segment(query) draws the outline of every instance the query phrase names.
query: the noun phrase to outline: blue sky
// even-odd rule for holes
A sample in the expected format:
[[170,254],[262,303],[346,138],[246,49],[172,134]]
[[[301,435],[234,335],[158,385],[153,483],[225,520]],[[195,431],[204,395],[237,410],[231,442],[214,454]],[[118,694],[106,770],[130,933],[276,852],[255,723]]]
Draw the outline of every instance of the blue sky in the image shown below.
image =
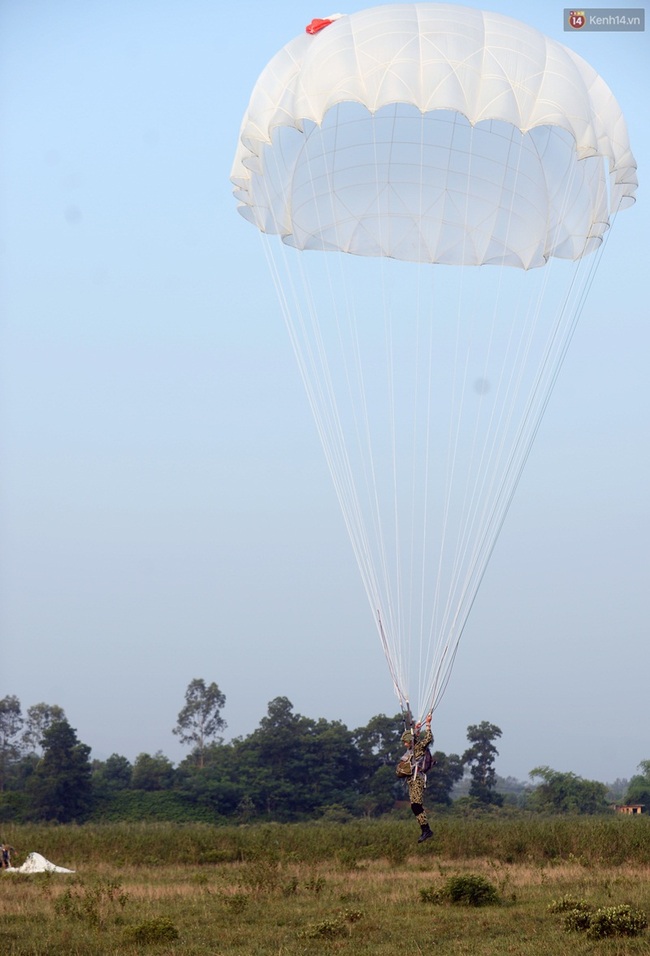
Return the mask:
[[[24,707],[42,701],[59,704],[95,756],[162,751],[177,761],[185,753],[171,732],[191,678],[215,680],[226,695],[227,737],[251,733],[275,696],[286,695],[299,713],[362,726],[377,712],[395,713],[396,703],[255,230],[238,215],[228,179],[239,127],[254,81],[272,55],[316,17],[333,12],[303,1],[218,5],[201,0],[5,0],[0,7],[1,164],[0,169],[0,550],[0,696],[17,693]],[[650,752],[647,722],[650,486],[648,364],[650,337],[645,259],[650,218],[644,184],[649,148],[647,91],[650,86],[648,33],[565,33],[561,6],[498,2],[488,8],[520,18],[576,50],[604,75],[626,114],[641,184],[637,205],[620,216],[464,636],[449,689],[436,715],[436,745],[449,753],[464,750],[467,725],[488,719],[503,729],[497,771],[523,778],[540,763],[602,781],[631,776]]]

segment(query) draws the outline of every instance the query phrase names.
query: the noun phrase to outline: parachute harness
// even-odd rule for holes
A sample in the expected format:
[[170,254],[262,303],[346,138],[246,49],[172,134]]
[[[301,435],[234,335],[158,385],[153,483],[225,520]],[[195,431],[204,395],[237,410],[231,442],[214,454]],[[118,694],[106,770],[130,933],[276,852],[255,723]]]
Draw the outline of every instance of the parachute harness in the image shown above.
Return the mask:
[[419,736],[421,724],[414,719],[408,701],[406,701],[402,710],[402,716],[404,728],[404,735],[410,734],[411,748],[407,750],[403,760],[408,760],[412,768],[411,779],[415,780],[419,773],[423,777],[425,790],[427,785],[427,772],[423,769],[424,763],[424,756],[416,757],[416,742]]

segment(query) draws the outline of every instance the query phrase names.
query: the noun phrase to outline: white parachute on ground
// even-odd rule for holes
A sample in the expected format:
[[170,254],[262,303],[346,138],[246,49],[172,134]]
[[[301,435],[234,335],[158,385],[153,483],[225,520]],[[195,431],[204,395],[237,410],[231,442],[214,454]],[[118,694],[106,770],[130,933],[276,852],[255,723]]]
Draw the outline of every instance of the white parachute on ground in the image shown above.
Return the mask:
[[260,231],[300,369],[400,705],[420,717],[437,706],[449,679],[458,644],[584,303],[615,215],[633,203],[637,180],[623,113],[604,80],[573,51],[512,18],[451,4],[395,3],[315,22],[271,59],[254,88],[242,125],[231,177],[240,213]]
[[52,863],[39,853],[35,852],[30,852],[21,866],[17,867],[8,867],[4,872],[24,873],[28,874],[49,872],[56,873],[74,873],[74,870],[59,866]]

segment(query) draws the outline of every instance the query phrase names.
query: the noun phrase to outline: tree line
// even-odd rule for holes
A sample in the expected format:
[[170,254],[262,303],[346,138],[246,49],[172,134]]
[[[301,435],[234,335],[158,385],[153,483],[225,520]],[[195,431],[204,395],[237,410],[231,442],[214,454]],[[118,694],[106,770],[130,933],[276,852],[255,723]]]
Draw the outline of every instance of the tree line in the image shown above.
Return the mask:
[[[403,752],[401,715],[376,715],[364,726],[351,731],[342,722],[308,718],[296,713],[286,696],[273,699],[258,727],[249,735],[224,743],[221,733],[227,726],[222,714],[226,699],[217,684],[195,679],[189,683],[174,732],[190,751],[176,767],[162,752],[140,754],[133,763],[117,753],[104,760],[91,760],[91,748],[79,740],[60,706],[41,703],[30,706],[23,716],[19,698],[10,695],[0,701],[0,821],[32,821],[83,822],[87,820],[152,818],[185,820],[228,821],[274,820],[284,822],[321,818],[340,820],[398,812],[406,797],[403,783],[396,778],[395,767]],[[496,741],[503,735],[499,727],[487,721],[467,728],[468,747],[462,755],[434,752],[435,764],[429,774],[425,801],[434,810],[468,810],[499,807],[510,802],[529,811],[595,813],[608,811],[607,785],[541,766],[530,772],[532,783],[515,797],[500,792],[501,779],[495,771]],[[650,760],[640,763],[640,774],[630,780],[625,800],[650,806]],[[465,796],[456,796],[462,780]]]

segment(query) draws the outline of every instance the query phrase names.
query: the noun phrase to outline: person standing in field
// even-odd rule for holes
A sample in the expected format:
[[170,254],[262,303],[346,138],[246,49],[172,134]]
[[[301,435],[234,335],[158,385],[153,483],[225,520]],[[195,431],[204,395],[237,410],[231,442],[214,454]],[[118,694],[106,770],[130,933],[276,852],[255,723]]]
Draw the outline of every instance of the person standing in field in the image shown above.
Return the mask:
[[11,865],[11,854],[15,852],[15,848],[7,844],[2,843],[4,844],[0,844],[0,857],[1,855],[0,866],[2,868],[9,868]]

